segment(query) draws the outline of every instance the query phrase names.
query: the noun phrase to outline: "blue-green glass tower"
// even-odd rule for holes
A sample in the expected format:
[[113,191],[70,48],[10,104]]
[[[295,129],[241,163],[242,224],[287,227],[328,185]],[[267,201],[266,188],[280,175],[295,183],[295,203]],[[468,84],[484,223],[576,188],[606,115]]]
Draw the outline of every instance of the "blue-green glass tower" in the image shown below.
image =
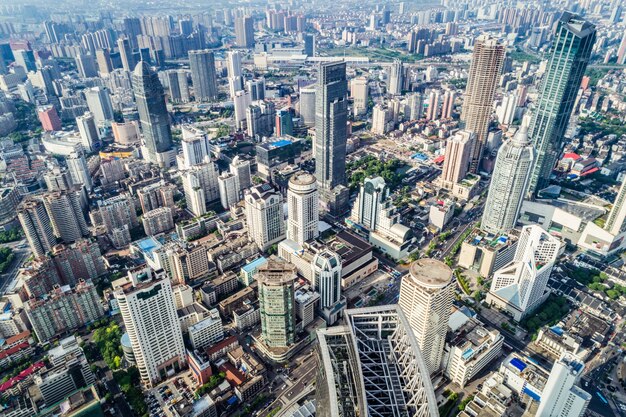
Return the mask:
[[533,196],[540,190],[546,187],[549,183],[550,176],[563,145],[562,141],[572,112],[581,81],[588,63],[596,36],[596,30],[595,26],[582,18],[569,12],[564,12],[557,24],[553,44],[549,54],[547,66],[541,87],[539,100],[533,114],[529,128],[529,134],[537,154],[531,176],[529,190],[529,195]]

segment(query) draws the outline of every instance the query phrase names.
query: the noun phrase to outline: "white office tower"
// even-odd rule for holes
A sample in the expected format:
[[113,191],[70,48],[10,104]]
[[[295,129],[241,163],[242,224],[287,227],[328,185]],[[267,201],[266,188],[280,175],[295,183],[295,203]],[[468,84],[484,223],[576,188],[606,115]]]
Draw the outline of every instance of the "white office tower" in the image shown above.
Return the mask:
[[96,124],[100,125],[106,122],[110,122],[114,120],[114,114],[110,96],[108,89],[100,87],[94,87],[86,90],[84,92],[89,111],[93,114]]
[[248,227],[249,236],[257,245],[263,252],[273,245],[278,243],[285,238],[285,225],[283,211],[282,198],[281,194],[268,184],[262,184],[253,187],[246,191],[245,196],[246,219]]
[[626,230],[626,181],[623,181],[610,212],[604,228],[613,235],[617,235]]
[[320,302],[319,309],[322,316],[326,321],[328,325],[334,324],[340,317],[347,303],[345,297],[342,297],[341,292],[342,264],[341,259],[338,254],[325,248],[313,257],[312,264],[313,284],[314,288],[320,295]]
[[207,162],[199,165],[194,165],[187,170],[182,172],[183,186],[188,209],[196,216],[201,216],[207,212],[206,205],[219,198],[218,171],[214,162]]
[[250,161],[241,159],[239,156],[235,156],[232,160],[229,169],[232,174],[236,176],[239,186],[240,195],[243,196],[243,191],[251,187],[252,185],[250,163]]
[[318,237],[319,233],[319,195],[317,189],[316,177],[311,174],[302,171],[293,175],[289,180],[287,196],[288,209],[287,230],[287,238],[301,245],[305,242]]
[[421,93],[415,93],[410,95],[408,99],[409,113],[409,120],[420,120],[423,116],[423,98]]
[[515,136],[500,147],[497,154],[495,165],[482,219],[481,227],[486,232],[495,234],[507,232],[514,228],[520,211],[523,199],[529,184],[530,174],[534,156],[534,149],[528,137],[527,126],[521,126]]
[[194,165],[200,164],[206,162],[210,156],[209,140],[205,132],[190,125],[183,125],[181,129],[182,133],[181,147],[182,149],[182,165],[179,169],[187,169]]
[[315,126],[315,108],[316,92],[315,88],[301,88],[300,93],[299,108],[300,116],[305,126]]
[[130,340],[133,353],[143,383],[147,386],[153,386],[176,373],[186,364],[185,350],[182,333],[174,302],[170,280],[164,272],[157,274],[149,268],[138,268],[128,272],[129,279],[120,286],[114,286],[113,290]]
[[494,305],[509,312],[515,320],[519,321],[527,314],[533,311],[549,294],[546,290],[548,280],[561,245],[561,241],[547,232],[537,225],[530,225],[522,228],[513,261],[495,272],[489,292],[486,299],[487,303]]
[[87,112],[82,116],[77,117],[76,120],[77,125],[81,139],[81,143],[83,148],[86,152],[93,152],[96,148],[99,142],[99,138],[98,131],[95,120],[94,116],[91,112]]
[[459,183],[468,174],[472,146],[475,139],[474,133],[466,130],[460,130],[447,140],[445,151],[445,157],[441,177],[441,186],[446,189],[452,190],[455,184]]
[[65,158],[72,181],[73,184],[78,185],[83,185],[87,191],[91,191],[93,187],[91,175],[88,167],[87,162],[83,154],[74,152]]
[[584,415],[589,403],[591,399],[591,395],[575,385],[584,372],[584,363],[580,361],[577,357],[569,353],[564,353],[559,360],[555,362],[543,390],[536,417],[580,417]]
[[244,128],[243,122],[246,120],[246,111],[248,107],[251,103],[249,91],[241,90],[235,93],[234,98],[234,106],[235,120],[237,128]]
[[388,86],[388,93],[391,95],[397,95],[401,94],[402,90],[403,80],[403,66],[401,60],[394,60],[391,66],[390,70]]
[[368,79],[363,76],[356,78],[352,79],[350,84],[351,92],[351,97],[353,100],[353,113],[356,117],[367,113],[368,99]]
[[438,416],[437,403],[427,366],[407,318],[397,305],[345,310],[345,324],[318,330],[318,372],[316,384],[316,417],[372,416],[387,417],[405,416],[416,417],[427,417]]
[[503,96],[501,104],[497,107],[496,112],[498,119],[501,124],[509,125],[512,124],[515,119],[517,110],[517,105],[519,98],[516,92],[510,92]]
[[242,56],[240,51],[234,50],[236,51],[228,51],[227,56],[227,73],[229,78],[242,77]]
[[228,79],[230,98],[234,98],[237,92],[243,90],[244,90],[244,81],[243,77],[232,77]]
[[218,177],[218,185],[221,203],[223,208],[227,210],[237,204],[240,200],[240,189],[238,180],[237,176],[236,176],[229,172],[226,172]]
[[452,270],[441,261],[425,258],[416,261],[411,264],[410,273],[404,276],[401,283],[399,303],[412,329],[427,367],[429,375],[439,370],[441,366],[445,341],[454,295],[455,282],[452,278]]

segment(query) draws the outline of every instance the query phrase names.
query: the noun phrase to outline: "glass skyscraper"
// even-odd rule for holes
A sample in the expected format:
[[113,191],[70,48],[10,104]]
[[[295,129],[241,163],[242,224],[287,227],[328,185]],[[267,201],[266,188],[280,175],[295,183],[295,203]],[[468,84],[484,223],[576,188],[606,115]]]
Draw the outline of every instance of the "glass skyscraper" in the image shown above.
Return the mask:
[[156,72],[152,71],[145,61],[141,61],[137,65],[133,73],[133,85],[139,117],[146,147],[152,158],[157,154],[171,150],[172,141],[169,117],[166,106],[163,88]]
[[530,180],[529,194],[533,195],[548,185],[551,173],[561,150],[563,137],[567,127],[581,81],[588,63],[596,36],[596,29],[594,25],[571,13],[565,11],[557,23],[554,41],[549,56],[546,70],[541,87],[540,96],[529,127],[529,135],[536,151],[536,157]]

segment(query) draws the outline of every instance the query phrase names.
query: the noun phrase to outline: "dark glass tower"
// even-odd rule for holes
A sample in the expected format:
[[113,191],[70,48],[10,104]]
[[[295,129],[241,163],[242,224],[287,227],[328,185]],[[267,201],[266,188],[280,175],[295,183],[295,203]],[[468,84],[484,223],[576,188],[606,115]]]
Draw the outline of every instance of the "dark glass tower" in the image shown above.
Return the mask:
[[172,143],[170,123],[165,101],[164,91],[156,72],[152,71],[145,61],[140,61],[135,68],[132,76],[133,86],[137,106],[142,130],[146,146],[154,162],[156,154],[171,150]]
[[551,173],[562,148],[562,141],[572,112],[579,87],[588,63],[596,36],[596,29],[594,25],[571,13],[565,11],[557,23],[554,41],[548,57],[548,63],[541,87],[540,96],[529,127],[529,135],[536,151],[536,157],[531,175],[529,192],[531,196],[548,185]]
[[315,149],[316,167],[316,176],[319,183],[322,203],[325,209],[332,214],[340,214],[345,208],[349,192],[345,186],[346,182],[346,152],[348,104],[346,70],[346,62],[327,62],[320,65],[316,93],[316,117],[315,121],[316,131]]

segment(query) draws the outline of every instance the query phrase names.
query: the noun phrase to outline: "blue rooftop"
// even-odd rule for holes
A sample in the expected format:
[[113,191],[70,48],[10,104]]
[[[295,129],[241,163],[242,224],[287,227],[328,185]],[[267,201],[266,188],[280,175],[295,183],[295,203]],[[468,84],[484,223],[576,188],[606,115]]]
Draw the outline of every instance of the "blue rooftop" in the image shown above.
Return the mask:
[[263,257],[260,257],[255,260],[247,264],[242,267],[243,271],[249,274],[255,272],[258,267],[267,263],[267,259]]
[[516,368],[521,372],[524,371],[524,370],[527,366],[524,362],[517,358],[513,358],[512,360],[511,358],[510,364]]
[[563,329],[558,326],[554,326],[550,328],[551,331],[559,336],[562,336],[564,333]]
[[282,139],[280,140],[279,140],[272,142],[269,143],[270,146],[275,148],[291,145],[292,143],[290,140]]
[[157,240],[152,237],[148,237],[148,238],[138,241],[137,244],[142,251],[144,252],[151,253],[154,249],[159,247],[162,246]]
[[540,395],[538,394],[526,387],[523,388],[523,393],[526,394],[534,400],[536,401],[540,401]]

